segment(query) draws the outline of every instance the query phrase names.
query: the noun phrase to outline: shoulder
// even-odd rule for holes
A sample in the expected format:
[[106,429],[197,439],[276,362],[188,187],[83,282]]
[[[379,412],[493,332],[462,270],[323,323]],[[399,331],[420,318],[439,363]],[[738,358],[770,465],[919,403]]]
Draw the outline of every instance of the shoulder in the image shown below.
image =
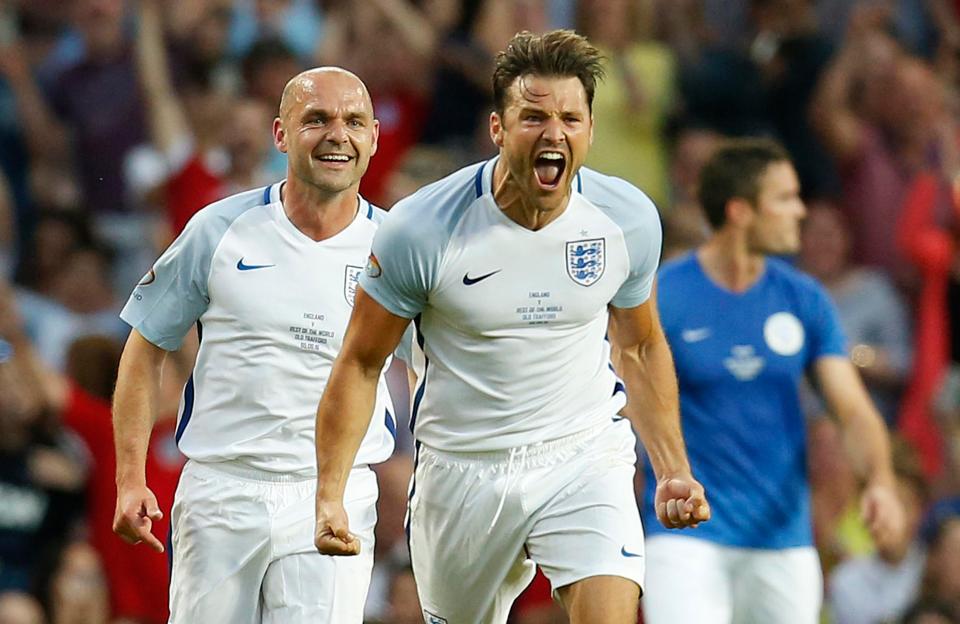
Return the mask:
[[464,168],[438,181],[423,187],[409,196],[399,201],[387,214],[382,223],[381,230],[386,235],[412,239],[439,244],[448,239],[468,208],[483,195],[477,182],[483,163],[478,163]]
[[665,261],[660,266],[658,273],[658,277],[661,283],[689,274],[695,269],[696,261],[695,251],[690,251]]
[[782,258],[767,257],[767,269],[771,278],[778,286],[792,290],[798,293],[816,296],[826,296],[826,289],[818,280],[811,275],[797,268]]
[[620,178],[602,174],[586,167],[580,167],[578,190],[586,199],[599,208],[623,229],[628,230],[655,226],[658,230],[660,226],[659,214],[653,201],[641,190],[632,184]]
[[194,236],[211,237],[218,239],[240,218],[255,209],[268,205],[270,201],[270,187],[261,187],[230,196],[210,204],[200,210],[191,218],[186,227],[184,234],[189,233]]

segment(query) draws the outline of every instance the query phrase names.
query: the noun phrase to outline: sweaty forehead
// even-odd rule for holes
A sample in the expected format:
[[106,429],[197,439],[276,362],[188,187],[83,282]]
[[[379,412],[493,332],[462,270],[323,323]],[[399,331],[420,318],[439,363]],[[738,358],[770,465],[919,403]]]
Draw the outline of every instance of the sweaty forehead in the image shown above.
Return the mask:
[[525,75],[517,78],[511,85],[508,91],[509,96],[507,104],[522,107],[531,105],[541,107],[569,109],[582,108],[586,109],[588,105],[586,91],[578,77],[557,76]]

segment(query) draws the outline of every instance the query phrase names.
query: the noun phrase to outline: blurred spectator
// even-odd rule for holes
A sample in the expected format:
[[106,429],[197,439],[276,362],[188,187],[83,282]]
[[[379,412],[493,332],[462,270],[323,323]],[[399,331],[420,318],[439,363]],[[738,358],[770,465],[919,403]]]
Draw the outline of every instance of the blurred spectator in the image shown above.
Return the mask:
[[75,522],[75,510],[80,508],[86,473],[75,446],[62,430],[45,419],[43,399],[34,380],[35,363],[9,288],[0,283],[0,498],[4,501],[0,509],[0,589],[29,589],[36,583],[39,565],[47,554],[56,552]]
[[46,620],[41,606],[37,600],[30,595],[22,592],[8,591],[0,593],[0,624],[45,624]]
[[712,231],[697,198],[697,183],[699,179],[700,171],[722,139],[721,135],[709,129],[696,126],[686,126],[680,128],[674,141],[672,160],[670,164],[670,180],[672,205],[661,209],[664,223],[663,240],[663,259],[669,259],[697,247],[706,241]]
[[112,256],[105,248],[94,242],[83,222],[68,214],[48,214],[43,217],[35,232],[31,260],[27,266],[34,269],[33,275],[24,272],[26,287],[17,291],[17,302],[25,320],[25,330],[32,340],[42,360],[54,369],[62,370],[67,347],[77,337],[90,334],[105,334],[120,337],[126,334],[126,327],[117,316],[118,305],[114,297],[112,286],[107,282]]
[[955,400],[950,397],[950,388],[956,378],[960,353],[960,335],[954,327],[960,317],[960,254],[957,249],[955,232],[960,222],[960,208],[956,208],[951,227],[947,225],[951,220],[940,212],[940,175],[935,172],[924,172],[915,177],[908,191],[902,213],[896,225],[899,248],[921,276],[915,308],[915,325],[917,329],[913,375],[904,399],[900,420],[901,429],[924,453],[927,469],[931,475],[940,475],[944,464],[944,434],[933,415],[933,405],[939,388],[944,414]]
[[[165,207],[172,234],[177,235],[198,209],[239,190],[275,181],[266,170],[267,156],[272,151],[270,136],[266,131],[274,112],[258,101],[251,99],[230,100],[206,82],[189,84],[182,100],[175,91],[165,47],[160,3],[155,0],[140,0],[139,5],[140,30],[136,45],[137,70],[146,98],[151,141],[160,161],[155,174],[145,175],[141,184],[162,186]],[[232,108],[228,121],[223,111]]]
[[858,368],[875,404],[890,427],[895,424],[899,405],[898,400],[909,370],[911,355],[911,340],[907,310],[904,302],[886,275],[879,271],[850,265],[849,256],[852,234],[843,215],[838,208],[829,202],[821,200],[809,203],[802,233],[802,244],[799,260],[800,267],[815,277],[826,286],[838,309],[839,317],[850,346],[851,359]]
[[750,48],[750,56],[760,73],[770,125],[793,158],[805,196],[819,196],[838,192],[839,186],[835,166],[826,149],[810,126],[808,111],[816,86],[833,53],[833,46],[820,33],[816,19],[814,0],[750,0],[750,13],[755,31]]
[[[121,173],[124,155],[143,140],[145,127],[143,109],[128,38],[124,32],[125,0],[78,0],[70,3],[72,24],[82,36],[84,47],[83,57],[56,76],[51,86],[50,99],[52,108],[43,133],[48,144],[45,153],[64,154],[70,137],[85,205],[95,214],[128,213],[132,208]],[[38,132],[38,126],[24,119],[28,134]]]
[[[23,227],[16,238],[20,241],[26,236],[30,205],[28,186],[30,161],[18,101],[17,92],[25,82],[30,84],[25,56],[18,43],[20,36],[20,20],[9,5],[0,4],[0,179],[4,180],[0,194],[0,203],[4,204],[3,211],[9,214],[6,218]],[[35,86],[30,93],[33,97],[40,98]]]
[[[308,0],[233,0],[233,17],[230,29],[230,46],[234,56],[242,57],[260,40],[278,38],[304,62],[309,61],[312,57],[318,42],[325,36],[323,18],[319,8],[319,3]],[[279,94],[282,90],[282,84],[281,89],[273,92]]]
[[5,176],[0,170],[0,280],[9,281],[13,276],[13,271],[16,264],[19,242],[17,238],[14,201]]
[[[945,149],[952,149],[949,143],[956,141],[956,133],[944,131],[951,125],[944,104],[944,89],[928,65],[916,58],[905,56],[884,31],[884,14],[861,9],[853,19],[844,45],[824,74],[813,104],[811,120],[840,166],[846,213],[857,236],[853,248],[854,262],[884,268],[902,287],[911,283],[912,273],[895,241],[896,229],[910,183],[916,173],[925,169],[940,171]],[[939,174],[935,214],[948,215],[950,211],[949,184]]]
[[445,176],[470,163],[470,156],[466,151],[427,145],[417,145],[408,152],[395,170],[391,173],[384,192],[383,205],[389,209],[398,201],[425,186]]
[[593,147],[585,164],[606,174],[621,177],[643,189],[664,213],[668,213],[668,157],[663,128],[675,105],[675,66],[673,54],[667,47],[653,40],[640,38],[641,0],[584,0],[579,3],[580,29],[605,56],[605,78],[594,99],[593,110],[596,120]]
[[413,462],[409,455],[396,454],[386,462],[373,466],[377,475],[380,494],[377,505],[377,523],[375,529],[375,541],[374,566],[364,614],[366,619],[393,623],[389,616],[394,606],[393,581],[398,569],[409,568],[409,558],[404,523],[407,507],[407,495],[413,470]]
[[828,580],[827,601],[834,624],[879,624],[897,619],[906,612],[917,596],[921,581],[926,553],[917,531],[928,499],[928,486],[914,450],[901,440],[893,440],[893,459],[898,493],[905,511],[905,537],[897,547],[878,550],[875,554],[855,557],[841,563],[834,569]]
[[[418,9],[407,0],[371,0],[363,3],[348,3],[339,5],[338,10],[329,14],[329,35],[319,58],[320,63],[344,66],[364,78],[372,99],[375,115],[379,122],[379,135],[377,152],[361,182],[360,191],[365,198],[379,205],[389,205],[385,200],[390,176],[403,160],[404,156],[420,139],[426,118],[432,74],[439,37],[437,30],[427,13]],[[390,55],[381,54],[382,49],[390,49]]]
[[108,600],[108,589],[105,581],[102,564],[95,551],[87,543],[78,541],[70,544],[63,550],[49,584],[48,597],[51,624],[108,624],[109,613]]
[[[116,379],[121,348],[116,340],[103,337],[88,337],[71,344],[68,356],[67,376],[48,386],[52,402],[59,412],[64,423],[80,436],[93,458],[87,494],[87,520],[91,544],[102,558],[110,589],[110,605],[114,616],[132,618],[144,624],[164,624],[168,618],[167,603],[168,569],[166,556],[145,547],[125,548],[111,530],[115,506],[115,460],[110,403]],[[181,389],[190,371],[190,348],[172,354],[166,361],[159,400],[158,421],[154,427],[147,453],[146,470],[164,517],[153,524],[160,537],[168,535],[170,509],[184,459],[178,449],[175,438],[177,411]]]
[[920,596],[921,601],[943,605],[951,614],[954,621],[960,621],[960,515],[955,514],[947,517],[939,522],[930,543]]
[[437,67],[433,83],[433,99],[422,141],[431,144],[446,144],[480,151],[486,154],[493,152],[488,138],[478,141],[478,128],[483,128],[486,138],[486,117],[492,109],[492,88],[490,82],[495,53],[503,48],[515,32],[523,29],[542,30],[548,20],[543,3],[536,0],[464,0],[460,3],[458,18],[449,32],[439,34],[441,40],[437,54]]
[[[667,40],[677,55],[679,62],[678,68],[680,108],[687,122],[711,128],[725,135],[770,135],[773,129],[767,117],[764,88],[759,71],[743,47],[721,42],[707,23],[705,3],[696,0],[672,1],[668,0],[660,3],[661,15]],[[739,7],[744,10],[746,3],[740,0],[730,4],[728,15],[733,15]],[[710,3],[719,8],[720,1]]]
[[858,6],[866,6],[879,11],[886,15],[889,22],[889,28],[902,43],[915,54],[929,56],[933,53],[932,44],[936,41],[935,6],[952,0],[817,0],[816,5],[819,21],[825,34],[839,45],[842,41],[849,28],[850,22],[855,19]]
[[902,624],[955,624],[958,620],[954,617],[949,607],[935,602],[927,602],[923,601],[916,604],[909,610],[899,622]]
[[241,60],[243,82],[247,95],[263,103],[272,111],[279,108],[281,94],[287,82],[304,68],[304,65],[282,41],[275,39],[263,39],[256,43]]
[[[257,42],[241,60],[243,82],[247,96],[263,104],[271,114],[279,109],[279,95],[290,78],[299,73],[305,66],[282,41],[275,39],[265,39]],[[286,173],[288,155],[272,148],[268,153],[265,170],[274,179],[281,179]]]

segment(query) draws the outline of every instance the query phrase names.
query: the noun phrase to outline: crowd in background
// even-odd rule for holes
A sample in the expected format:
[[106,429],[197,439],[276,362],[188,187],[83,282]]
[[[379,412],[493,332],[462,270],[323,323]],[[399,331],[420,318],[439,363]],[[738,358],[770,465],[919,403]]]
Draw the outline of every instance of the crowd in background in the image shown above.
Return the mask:
[[[808,210],[798,265],[822,281],[836,300],[856,365],[895,437],[895,466],[913,537],[894,552],[875,552],[853,506],[859,485],[844,456],[837,430],[812,388],[807,403],[817,545],[823,558],[827,617],[838,623],[960,621],[960,329],[960,211],[960,0],[134,0],[0,0],[0,624],[156,624],[166,621],[166,556],[120,543],[110,530],[115,503],[110,403],[122,342],[129,330],[116,315],[132,288],[196,210],[226,195],[282,179],[287,163],[272,145],[271,125],[285,81],[307,66],[340,65],[357,73],[368,85],[380,125],[379,149],[362,183],[361,194],[384,209],[420,186],[495,152],[487,132],[494,55],[516,31],[567,27],[584,33],[605,52],[607,76],[594,100],[595,136],[587,165],[633,182],[654,198],[663,219],[665,257],[691,250],[709,234],[695,197],[698,169],[724,136],[764,135],[781,140],[796,161]],[[409,432],[382,467],[375,571],[367,608],[370,622],[422,623],[402,527],[411,462]],[[182,462],[174,437],[180,389],[192,366],[196,341],[166,360],[160,420],[151,441],[146,478],[168,512]],[[541,576],[517,605],[514,621],[527,624],[565,621]]]

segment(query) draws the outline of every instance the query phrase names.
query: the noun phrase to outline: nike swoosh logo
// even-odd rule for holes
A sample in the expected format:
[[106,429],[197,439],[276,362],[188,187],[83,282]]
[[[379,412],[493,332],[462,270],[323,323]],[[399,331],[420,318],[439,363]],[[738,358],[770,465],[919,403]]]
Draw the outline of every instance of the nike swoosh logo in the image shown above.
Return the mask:
[[462,280],[462,283],[467,286],[475,284],[496,274],[500,272],[503,269],[499,269],[492,272],[473,278],[469,277],[468,273],[465,273]]
[[236,268],[241,271],[246,271],[258,269],[274,267],[274,264],[258,265],[248,265],[243,262],[244,258],[243,257],[237,262]]
[[633,553],[626,550],[625,545],[621,550],[621,554],[625,557],[641,557],[644,556],[640,553]]

